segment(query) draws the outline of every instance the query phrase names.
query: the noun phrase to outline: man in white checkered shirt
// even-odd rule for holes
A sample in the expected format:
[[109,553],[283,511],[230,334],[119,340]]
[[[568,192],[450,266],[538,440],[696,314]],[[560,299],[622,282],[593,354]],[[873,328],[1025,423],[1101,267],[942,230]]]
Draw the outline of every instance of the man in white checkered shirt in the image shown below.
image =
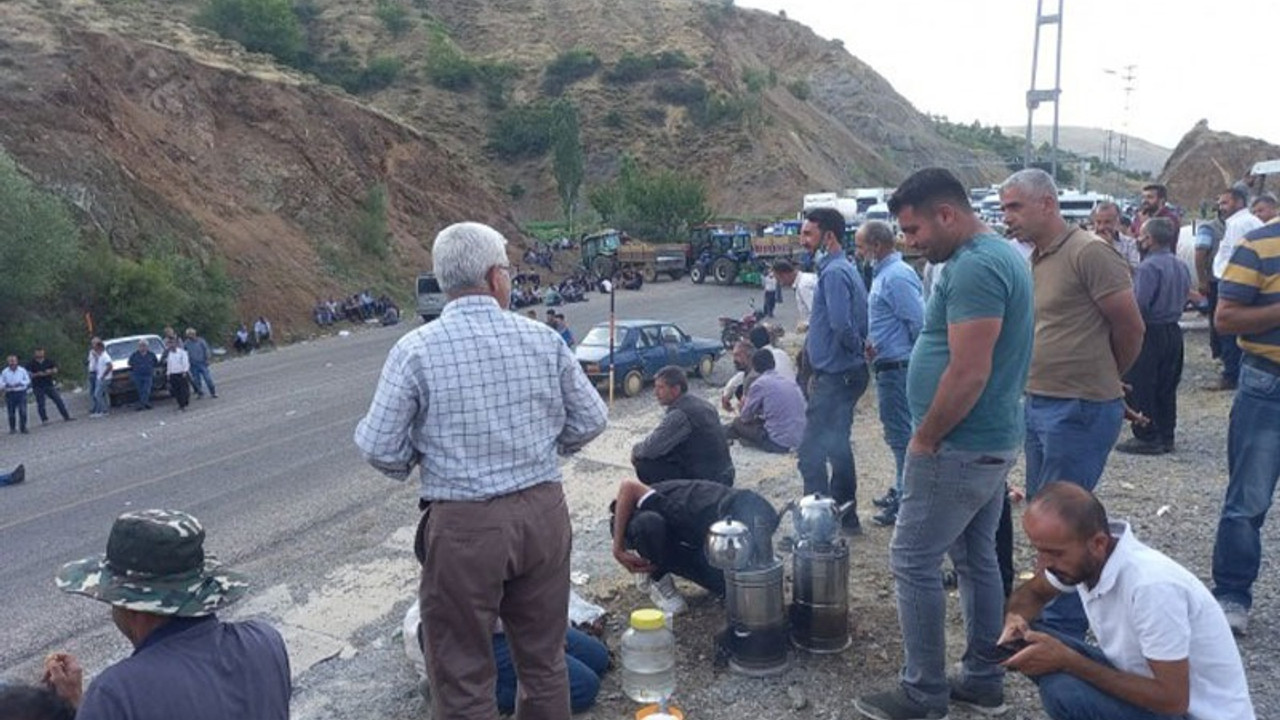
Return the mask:
[[421,465],[421,518],[415,548],[423,567],[418,594],[426,632],[423,640],[436,718],[492,720],[498,716],[493,688],[496,673],[491,643],[495,621],[501,617],[518,670],[517,719],[562,720],[571,714],[563,643],[566,634],[571,528],[556,455],[575,452],[603,431],[607,420],[605,405],[557,332],[544,324],[506,311],[512,288],[504,238],[489,226],[464,222],[442,230],[433,246],[433,270],[449,300],[439,319],[405,335],[389,353],[370,409],[355,431],[355,442],[371,465],[394,479],[405,480],[415,465]]

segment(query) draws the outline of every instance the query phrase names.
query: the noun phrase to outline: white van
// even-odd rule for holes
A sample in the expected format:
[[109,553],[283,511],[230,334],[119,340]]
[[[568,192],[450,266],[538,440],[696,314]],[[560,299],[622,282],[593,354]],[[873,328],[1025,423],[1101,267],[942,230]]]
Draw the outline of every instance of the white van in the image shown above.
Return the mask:
[[417,310],[424,322],[429,322],[439,317],[447,301],[446,297],[433,273],[423,273],[418,276],[416,288]]

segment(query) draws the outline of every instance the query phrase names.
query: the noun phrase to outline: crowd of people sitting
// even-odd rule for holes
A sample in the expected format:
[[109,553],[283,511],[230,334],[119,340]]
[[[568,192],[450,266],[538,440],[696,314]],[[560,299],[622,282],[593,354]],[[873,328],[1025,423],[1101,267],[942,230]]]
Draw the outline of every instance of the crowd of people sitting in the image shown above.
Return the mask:
[[538,272],[518,270],[512,277],[512,285],[510,307],[518,309],[541,304],[550,307],[571,303],[588,301],[586,293],[592,288],[593,283],[581,272],[575,273],[558,282],[550,282],[544,286],[542,277]]
[[327,299],[318,299],[313,309],[313,319],[319,327],[328,327],[342,320],[353,323],[361,323],[376,319],[384,326],[398,324],[401,314],[397,304],[385,293],[375,298],[370,290],[366,290],[344,297],[339,301],[331,297]]

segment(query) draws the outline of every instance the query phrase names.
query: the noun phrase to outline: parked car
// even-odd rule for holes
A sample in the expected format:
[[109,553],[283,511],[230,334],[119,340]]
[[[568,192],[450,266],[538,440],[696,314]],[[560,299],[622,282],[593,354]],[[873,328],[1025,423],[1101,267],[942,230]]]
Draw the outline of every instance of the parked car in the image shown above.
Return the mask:
[[[137,391],[128,368],[128,360],[131,354],[136,351],[140,340],[146,340],[152,352],[159,358],[165,350],[163,340],[157,335],[150,334],[113,338],[105,341],[106,351],[112,360],[111,364],[113,375],[108,390],[110,405],[113,407],[137,400]],[[166,367],[158,362],[154,375],[152,397],[168,394]]]
[[447,301],[447,297],[443,293],[438,281],[433,273],[423,273],[418,276],[416,284],[417,312],[422,318],[424,323],[430,322],[440,316]]
[[595,325],[579,343],[575,349],[575,356],[590,379],[598,385],[607,384],[612,366],[615,382],[627,397],[636,396],[663,366],[678,365],[696,376],[706,378],[713,372],[715,361],[725,352],[722,344],[716,339],[691,337],[672,323],[653,320],[630,320],[616,322],[613,354],[610,356],[609,323]]

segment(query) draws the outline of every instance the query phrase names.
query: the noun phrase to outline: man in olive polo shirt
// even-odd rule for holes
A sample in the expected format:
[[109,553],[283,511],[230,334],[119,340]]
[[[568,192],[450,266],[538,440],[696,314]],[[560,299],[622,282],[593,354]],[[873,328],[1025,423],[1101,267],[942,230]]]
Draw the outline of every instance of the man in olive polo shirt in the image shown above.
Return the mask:
[[[1008,177],[999,191],[1005,222],[1012,235],[1035,246],[1031,259],[1034,284],[1035,324],[1034,350],[1026,390],[1026,488],[1029,499],[1046,483],[1060,479],[1073,482],[1093,492],[1121,429],[1124,411],[1121,377],[1140,354],[1145,328],[1134,296],[1130,266],[1111,244],[1086,231],[1066,224],[1059,211],[1057,186],[1047,172],[1027,168]],[[1047,608],[1041,620],[1060,632],[1082,638],[1089,627],[1077,597],[1065,596]]]

